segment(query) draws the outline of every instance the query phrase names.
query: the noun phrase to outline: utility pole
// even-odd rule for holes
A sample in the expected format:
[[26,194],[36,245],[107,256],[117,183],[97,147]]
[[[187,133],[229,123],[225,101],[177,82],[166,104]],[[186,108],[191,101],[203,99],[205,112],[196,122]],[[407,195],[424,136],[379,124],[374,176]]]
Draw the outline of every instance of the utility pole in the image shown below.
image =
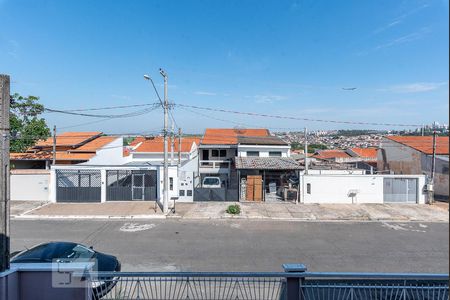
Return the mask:
[[304,151],[305,159],[304,157],[305,167],[305,174],[309,173],[308,172],[308,156],[307,158],[308,152],[308,144],[307,133],[307,129],[305,126],[304,133],[304,141],[305,139],[304,146]]
[[52,161],[52,165],[55,165],[56,163],[56,125],[54,125],[53,130],[53,146],[52,157],[53,157]]
[[168,214],[169,208],[169,201],[168,184],[169,180],[168,171],[168,138],[167,140],[168,134],[168,90],[167,92],[168,84],[168,78],[167,74],[164,70],[160,68],[160,73],[164,79],[164,171],[163,194],[163,212]]
[[175,164],[174,163],[174,146],[175,142],[174,127],[173,121],[172,120],[171,131],[171,165]]
[[178,169],[181,165],[181,155],[182,141],[181,132],[181,128],[178,128]]
[[10,77],[7,75],[0,74],[0,132],[1,130],[0,145],[1,150],[0,159],[0,229],[0,273],[8,269],[9,269],[10,243],[9,221],[10,217],[10,165],[9,167],[10,160],[9,155],[10,131],[9,115],[10,101]]

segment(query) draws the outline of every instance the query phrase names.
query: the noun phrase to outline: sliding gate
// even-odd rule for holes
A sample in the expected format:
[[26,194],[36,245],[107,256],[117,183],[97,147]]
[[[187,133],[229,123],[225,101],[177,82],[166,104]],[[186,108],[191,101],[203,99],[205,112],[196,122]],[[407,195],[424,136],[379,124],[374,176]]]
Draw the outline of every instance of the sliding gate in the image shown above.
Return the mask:
[[56,169],[56,196],[57,202],[101,202],[101,174],[100,170],[82,170],[60,169]]
[[154,170],[107,170],[106,173],[107,180],[106,195],[106,200],[109,201],[152,200],[157,200],[157,172]]

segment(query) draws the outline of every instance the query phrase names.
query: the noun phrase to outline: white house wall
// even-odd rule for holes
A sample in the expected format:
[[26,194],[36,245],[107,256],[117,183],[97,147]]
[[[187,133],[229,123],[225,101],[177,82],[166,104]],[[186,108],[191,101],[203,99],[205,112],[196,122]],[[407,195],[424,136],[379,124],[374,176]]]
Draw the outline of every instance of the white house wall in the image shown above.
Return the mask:
[[[173,177],[173,190],[170,190],[170,185],[169,188],[169,200],[174,197],[178,197],[178,173],[177,166],[169,166],[169,179]],[[163,185],[164,167],[159,165],[159,169],[157,173],[157,178],[159,183],[158,192],[158,201],[162,202],[164,198],[163,193],[164,183]]]
[[[130,153],[128,161],[131,162],[163,162],[164,160],[164,153],[139,152],[136,152],[131,154]],[[181,158],[182,156],[182,161],[185,161],[189,159],[190,155],[189,153],[182,153]],[[178,153],[174,153],[174,164],[178,164]],[[169,150],[169,156],[168,154],[169,162],[171,161],[171,155]]]
[[282,146],[250,145],[239,145],[238,148],[238,156],[241,157],[247,157],[247,151],[258,151],[259,153],[259,157],[269,157],[269,152],[281,152],[283,158],[284,157],[290,157],[290,147],[288,146]]
[[10,182],[11,200],[32,201],[49,201],[49,195],[50,172],[44,174],[40,173],[18,174],[11,174],[10,178]]
[[[383,203],[384,199],[383,188],[383,178],[418,178],[418,203],[422,204],[426,203],[426,194],[422,191],[425,184],[425,176],[417,175],[419,176],[380,175],[312,175],[310,174],[301,176],[301,202],[306,203],[332,203],[341,204],[364,203]],[[353,199],[348,194],[352,191],[357,191],[357,195]],[[307,194],[307,184],[311,184],[311,193]]]
[[97,150],[96,155],[87,162],[82,165],[121,165],[127,162],[123,155],[123,138],[121,137],[114,140],[101,148]]

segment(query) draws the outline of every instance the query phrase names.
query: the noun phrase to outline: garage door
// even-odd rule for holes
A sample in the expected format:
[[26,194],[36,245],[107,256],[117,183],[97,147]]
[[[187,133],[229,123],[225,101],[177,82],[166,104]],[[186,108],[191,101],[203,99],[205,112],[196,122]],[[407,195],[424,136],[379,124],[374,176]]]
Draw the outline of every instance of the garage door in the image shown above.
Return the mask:
[[384,178],[383,186],[384,202],[387,203],[417,203],[418,193],[418,188],[417,179],[411,178]]
[[56,171],[57,186],[56,189],[56,202],[101,202],[101,179],[100,170],[68,170],[60,169]]

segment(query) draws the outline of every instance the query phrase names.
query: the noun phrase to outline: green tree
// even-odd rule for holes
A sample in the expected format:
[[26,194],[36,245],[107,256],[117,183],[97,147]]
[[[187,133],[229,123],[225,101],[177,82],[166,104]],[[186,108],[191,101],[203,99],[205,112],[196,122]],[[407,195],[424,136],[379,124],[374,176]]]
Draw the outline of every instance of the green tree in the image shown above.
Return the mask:
[[37,140],[49,138],[50,134],[50,130],[47,125],[45,119],[40,117],[44,110],[44,106],[39,103],[39,97],[32,96],[24,97],[16,93],[10,97],[10,131],[11,135],[10,148],[10,152],[23,152],[28,148],[36,143]]

